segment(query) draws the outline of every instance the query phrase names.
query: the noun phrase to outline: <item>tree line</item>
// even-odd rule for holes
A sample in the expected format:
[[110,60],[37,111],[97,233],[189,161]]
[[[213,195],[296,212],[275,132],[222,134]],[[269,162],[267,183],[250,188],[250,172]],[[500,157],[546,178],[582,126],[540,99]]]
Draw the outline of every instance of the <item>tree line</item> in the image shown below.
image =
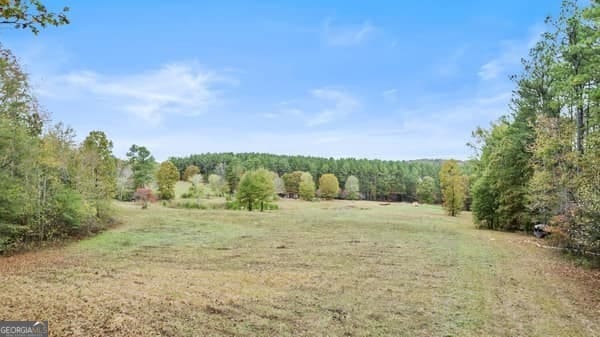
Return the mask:
[[547,224],[557,243],[580,252],[600,252],[600,1],[596,0],[583,7],[578,6],[577,1],[563,1],[561,13],[557,18],[548,18],[546,22],[550,28],[524,58],[522,74],[513,77],[516,84],[509,113],[486,129],[477,129],[474,133],[475,140],[472,145],[477,152],[473,164],[474,169],[470,174],[472,205],[475,220],[483,227],[500,230],[531,230],[534,224]]
[[0,46],[0,253],[26,243],[58,239],[74,235],[81,235],[101,229],[110,221],[110,202],[115,193],[116,173],[116,161],[112,153],[113,144],[102,131],[92,131],[81,143],[75,142],[75,131],[61,124],[50,125],[48,114],[41,109],[29,86],[27,77],[10,51]]
[[[358,181],[358,193],[363,200],[375,200],[414,201],[422,199],[419,191],[427,195],[427,201],[441,203],[439,172],[442,160],[390,161],[347,158],[339,159],[304,156],[279,155],[259,153],[206,153],[180,157],[168,158],[177,168],[183,177],[187,168],[191,166],[197,167],[203,175],[217,174],[226,180],[231,192],[236,189],[243,172],[263,168],[276,173],[280,177],[296,172],[307,172],[312,178],[313,182],[317,182],[322,175],[329,173],[337,177],[341,186],[345,186],[347,177],[354,176]],[[294,194],[298,193],[297,189],[290,192]],[[426,185],[425,189],[420,188],[422,184]],[[301,179],[297,176],[298,185]]]

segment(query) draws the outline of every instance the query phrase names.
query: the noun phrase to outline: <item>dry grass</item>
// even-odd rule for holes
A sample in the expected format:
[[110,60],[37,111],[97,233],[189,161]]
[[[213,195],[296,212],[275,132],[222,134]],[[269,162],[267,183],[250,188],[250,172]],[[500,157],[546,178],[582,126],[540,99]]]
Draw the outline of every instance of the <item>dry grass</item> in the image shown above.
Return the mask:
[[125,203],[117,206],[124,225],[90,239],[62,248],[0,259],[0,319],[48,319],[53,336],[600,336],[600,274],[576,267],[553,251],[544,250],[526,242],[531,239],[520,235],[474,230],[468,214],[455,218],[445,217],[438,207],[395,204],[387,206],[366,202],[319,202],[280,201],[280,211],[265,213],[175,210],[155,206],[145,212]]

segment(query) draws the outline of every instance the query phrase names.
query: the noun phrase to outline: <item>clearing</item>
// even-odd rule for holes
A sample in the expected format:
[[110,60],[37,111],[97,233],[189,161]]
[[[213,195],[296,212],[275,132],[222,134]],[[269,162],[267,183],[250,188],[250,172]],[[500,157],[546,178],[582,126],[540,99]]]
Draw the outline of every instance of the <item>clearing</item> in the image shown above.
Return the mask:
[[0,318],[5,319],[48,319],[53,336],[600,336],[600,273],[578,267],[557,252],[536,247],[533,238],[524,235],[475,230],[468,212],[457,218],[446,217],[439,207],[338,201],[311,203],[285,200],[279,202],[281,210],[264,213],[216,210],[175,210],[155,205],[145,211],[131,204],[119,203],[116,207],[122,224],[95,237],[70,244],[66,247],[50,249],[0,259]]

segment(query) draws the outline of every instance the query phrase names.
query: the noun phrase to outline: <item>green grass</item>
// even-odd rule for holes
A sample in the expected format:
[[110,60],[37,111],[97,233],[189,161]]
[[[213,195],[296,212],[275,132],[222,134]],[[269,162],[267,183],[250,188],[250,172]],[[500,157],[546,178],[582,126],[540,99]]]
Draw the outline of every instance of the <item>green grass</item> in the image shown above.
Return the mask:
[[281,200],[279,211],[260,213],[218,210],[185,210],[164,208],[156,205],[145,211],[125,202],[117,206],[122,225],[92,238],[61,248],[0,259],[0,317],[7,319],[49,319],[52,336],[420,336],[600,336],[600,274],[576,266],[553,251],[541,249],[531,244],[532,238],[521,235],[475,230],[468,213],[456,218],[446,217],[438,206],[384,205],[372,202],[305,202]]

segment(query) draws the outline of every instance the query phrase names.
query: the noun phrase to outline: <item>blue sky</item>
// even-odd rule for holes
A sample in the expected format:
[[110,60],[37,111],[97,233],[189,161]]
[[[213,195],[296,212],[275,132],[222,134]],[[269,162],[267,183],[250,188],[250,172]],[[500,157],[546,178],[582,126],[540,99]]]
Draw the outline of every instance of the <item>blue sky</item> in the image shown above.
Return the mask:
[[104,130],[114,142],[116,155],[123,156],[130,144],[146,145],[159,160],[174,155],[209,152],[259,152],[390,159],[441,158],[467,159],[471,152],[465,145],[474,127],[485,126],[506,112],[513,86],[507,76],[519,72],[521,59],[543,30],[543,18],[559,11],[560,0],[452,1],[213,1],[46,1],[51,10],[70,5],[71,25],[44,30],[38,36],[4,27],[0,31],[0,41],[19,57],[43,106],[52,114],[52,119],[73,126],[82,138],[92,129]]

